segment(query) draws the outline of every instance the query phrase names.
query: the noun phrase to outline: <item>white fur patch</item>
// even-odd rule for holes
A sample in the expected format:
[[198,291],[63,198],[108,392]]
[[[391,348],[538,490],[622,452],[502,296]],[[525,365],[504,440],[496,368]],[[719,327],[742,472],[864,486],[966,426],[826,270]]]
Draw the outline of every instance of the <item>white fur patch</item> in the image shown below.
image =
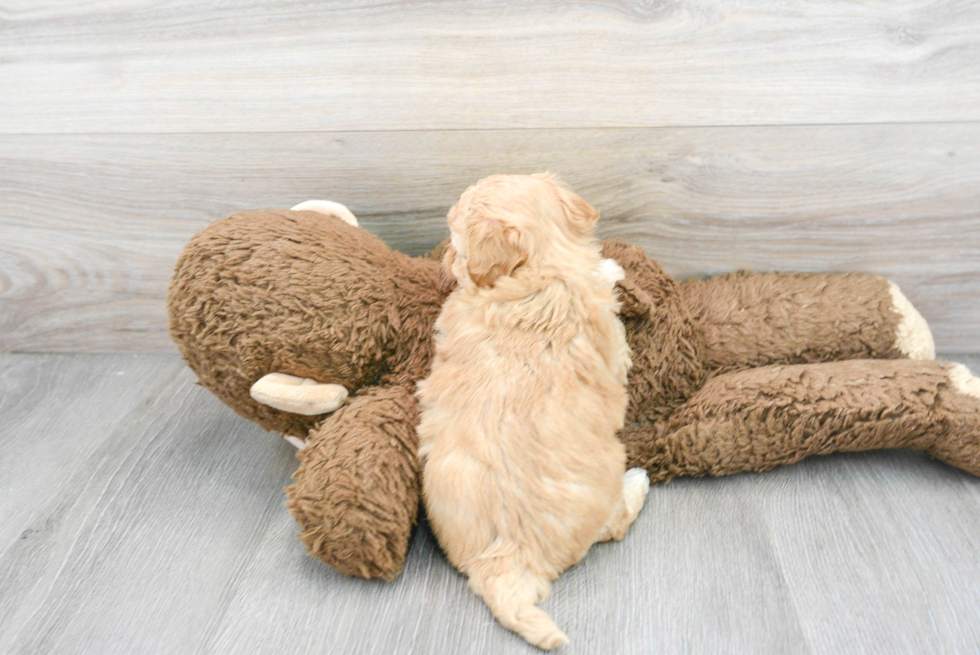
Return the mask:
[[291,211],[310,211],[335,216],[343,220],[347,223],[355,227],[359,226],[357,219],[353,213],[344,205],[336,202],[324,200],[308,200],[292,207]]
[[647,473],[644,469],[638,468],[631,468],[623,475],[623,497],[628,511],[632,514],[639,512],[643,505],[650,486],[649,478]]
[[343,385],[318,383],[314,380],[281,373],[270,373],[255,382],[250,389],[250,396],[258,402],[282,411],[309,416],[322,414],[335,411],[349,394]]
[[975,376],[962,364],[954,364],[950,369],[948,375],[951,383],[956,390],[963,394],[976,398],[980,398],[980,380]]
[[888,282],[894,310],[902,317],[897,327],[895,347],[910,359],[917,360],[935,360],[935,349],[933,337],[926,321],[894,283]]
[[619,281],[625,279],[625,271],[614,259],[608,258],[604,258],[600,263],[596,272],[597,277],[602,281],[606,282],[611,285],[615,285]]

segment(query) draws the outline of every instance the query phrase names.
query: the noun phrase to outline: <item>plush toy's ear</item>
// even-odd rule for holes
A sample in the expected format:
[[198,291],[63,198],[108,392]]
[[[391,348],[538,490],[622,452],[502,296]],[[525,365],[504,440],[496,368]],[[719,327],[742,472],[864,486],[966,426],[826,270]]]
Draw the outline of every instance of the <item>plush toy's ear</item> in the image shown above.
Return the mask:
[[519,229],[492,218],[486,218],[475,222],[471,227],[466,248],[466,266],[469,277],[479,287],[490,287],[502,276],[510,275],[518,268],[527,261],[529,250],[525,237]]
[[583,236],[589,235],[594,230],[600,215],[599,211],[564,185],[556,175],[547,172],[532,175],[533,176],[551,183],[554,188],[568,224],[578,235]]

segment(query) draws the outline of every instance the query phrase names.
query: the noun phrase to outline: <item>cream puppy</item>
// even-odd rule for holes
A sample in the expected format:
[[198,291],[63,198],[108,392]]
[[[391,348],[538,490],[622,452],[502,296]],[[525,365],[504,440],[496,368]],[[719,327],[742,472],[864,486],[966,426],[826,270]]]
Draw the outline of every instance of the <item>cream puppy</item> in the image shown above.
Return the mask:
[[599,213],[550,175],[492,176],[468,189],[448,214],[452,242],[444,261],[460,284],[447,300],[435,328],[436,351],[430,376],[418,385],[422,417],[418,431],[423,462],[423,494],[429,521],[449,560],[468,577],[471,589],[483,598],[499,622],[539,648],[550,649],[568,640],[548,615],[536,606],[548,596],[552,581],[583,557],[594,542],[622,538],[642,507],[649,484],[644,470],[625,472],[625,451],[615,434],[622,426],[628,399],[625,387],[630,360],[613,286],[617,276],[603,260],[593,233]]

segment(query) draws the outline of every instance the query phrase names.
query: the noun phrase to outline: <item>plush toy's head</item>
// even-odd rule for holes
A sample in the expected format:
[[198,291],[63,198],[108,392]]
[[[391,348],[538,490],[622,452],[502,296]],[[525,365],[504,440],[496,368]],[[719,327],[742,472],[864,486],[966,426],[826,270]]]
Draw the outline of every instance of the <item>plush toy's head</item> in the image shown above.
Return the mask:
[[410,257],[392,250],[377,237],[336,217],[305,211],[278,210],[237,215],[216,221],[190,241],[177,264],[168,299],[171,334],[202,384],[239,413],[271,430],[302,437],[322,418],[283,412],[250,399],[249,389],[260,377],[276,372],[343,386],[353,395],[363,386],[418,379],[424,375],[430,359],[431,326],[452,284],[435,260]]

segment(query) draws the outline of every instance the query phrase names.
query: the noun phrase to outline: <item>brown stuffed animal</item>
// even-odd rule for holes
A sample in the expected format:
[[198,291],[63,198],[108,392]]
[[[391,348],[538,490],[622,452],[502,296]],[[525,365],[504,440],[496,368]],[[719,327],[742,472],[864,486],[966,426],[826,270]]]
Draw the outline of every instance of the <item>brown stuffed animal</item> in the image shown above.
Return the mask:
[[[432,326],[453,283],[439,266],[442,245],[428,256],[413,258],[395,251],[361,228],[347,208],[330,203],[305,203],[292,210],[241,213],[215,222],[190,240],[178,262],[168,297],[171,334],[203,385],[240,414],[303,445],[294,484],[287,488],[288,506],[302,528],[301,537],[312,553],[346,574],[390,580],[401,571],[420,499],[415,427],[419,416],[413,386],[429,372]],[[815,454],[895,447],[917,448],[974,475],[980,475],[980,381],[959,364],[933,361],[932,337],[924,320],[891,282],[869,275],[783,274],[733,274],[702,281],[676,282],[638,247],[607,240],[603,252],[624,267],[622,316],[633,353],[629,409],[621,436],[627,447],[630,467],[645,467],[655,482],[681,475],[719,475],[767,469]]]

